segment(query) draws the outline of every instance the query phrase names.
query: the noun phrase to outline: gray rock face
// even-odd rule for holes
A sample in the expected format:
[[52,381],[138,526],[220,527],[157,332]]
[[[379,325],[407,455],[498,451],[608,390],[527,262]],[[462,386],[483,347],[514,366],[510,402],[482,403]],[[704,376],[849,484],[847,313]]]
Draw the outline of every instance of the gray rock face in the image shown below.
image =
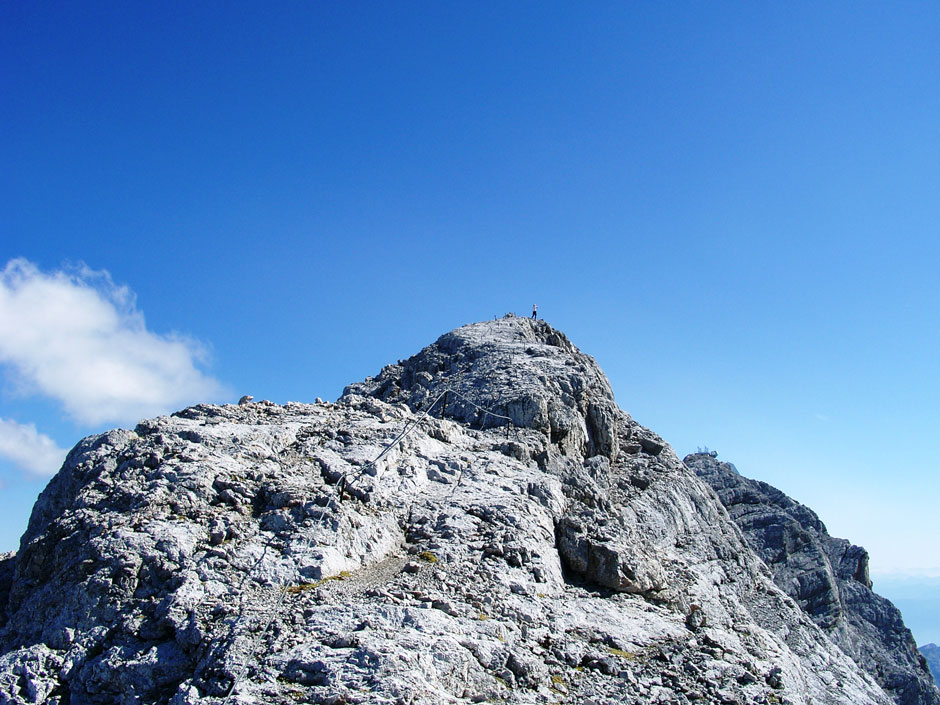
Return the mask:
[[742,477],[731,464],[719,461],[708,454],[698,453],[685,457],[685,464],[714,489],[731,516],[744,533],[749,544],[772,570],[776,584],[791,596],[840,648],[876,679],[899,705],[940,705],[940,695],[908,629],[904,626],[901,614],[889,601],[872,592],[869,576],[867,551],[842,539],[831,537],[816,514],[766,483]]
[[[203,405],[81,441],[39,499],[16,557],[0,558],[0,598],[7,597],[0,637],[0,703],[98,704],[348,703],[671,703],[889,705],[893,700],[780,589],[711,490],[656,436],[614,406],[608,384],[593,361],[542,322],[505,319],[459,328],[408,361],[350,388],[336,404]],[[443,419],[416,413],[444,388],[453,390]],[[486,417],[474,403],[512,420]]]
[[541,431],[564,454],[575,457],[602,455],[612,460],[619,453],[618,412],[608,380],[593,359],[577,350],[564,335],[543,321],[508,317],[499,320],[468,325],[446,334],[414,356],[403,362],[385,367],[378,376],[347,387],[343,393],[373,396],[392,403],[405,403],[414,411],[424,409],[446,390],[452,391],[439,413],[479,428],[490,428],[507,425]]
[[15,552],[8,552],[6,553],[0,553],[0,627],[6,622],[7,618],[6,608],[12,583],[15,566]]

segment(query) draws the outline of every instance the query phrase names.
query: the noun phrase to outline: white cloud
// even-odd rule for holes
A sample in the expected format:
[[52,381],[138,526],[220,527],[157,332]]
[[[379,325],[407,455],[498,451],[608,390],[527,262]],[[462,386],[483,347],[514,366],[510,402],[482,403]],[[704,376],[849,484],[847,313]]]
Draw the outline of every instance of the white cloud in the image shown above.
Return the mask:
[[158,335],[147,330],[142,313],[136,309],[134,294],[126,287],[117,287],[106,272],[96,272],[84,267],[71,271],[44,273],[26,259],[13,259],[0,274],[0,360],[13,374],[11,379],[19,387],[57,400],[77,422],[93,425],[108,422],[129,423],[145,417],[164,413],[197,401],[208,401],[227,393],[219,382],[197,369],[196,363],[204,360],[204,350],[194,341],[175,335]]
[[59,469],[67,453],[65,449],[59,447],[54,440],[39,432],[33,424],[20,424],[14,421],[0,418],[0,457],[4,457],[32,474],[40,476],[50,476]]

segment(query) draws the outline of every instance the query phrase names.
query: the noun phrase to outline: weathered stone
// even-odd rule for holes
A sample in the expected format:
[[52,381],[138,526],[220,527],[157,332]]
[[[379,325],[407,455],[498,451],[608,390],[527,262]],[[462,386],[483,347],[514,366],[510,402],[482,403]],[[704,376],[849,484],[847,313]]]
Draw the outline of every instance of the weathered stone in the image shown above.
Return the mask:
[[556,531],[559,554],[569,570],[579,573],[588,581],[618,591],[644,594],[661,590],[665,587],[666,579],[657,556],[647,549],[639,541],[608,541],[594,526],[588,529],[581,523],[566,517],[560,522]]
[[714,489],[732,518],[742,529],[750,545],[773,571],[774,579],[829,636],[839,647],[885,688],[899,705],[940,705],[940,696],[932,677],[922,663],[910,631],[904,626],[900,612],[887,600],[872,592],[868,554],[863,548],[829,535],[824,524],[814,512],[768,484],[742,477],[732,464],[718,461],[714,453],[697,453],[685,457],[685,463]]
[[685,619],[685,624],[690,631],[696,632],[703,628],[707,624],[707,619],[704,613],[698,605],[692,605]]
[[[415,705],[488,700],[522,704],[550,702],[770,702],[889,705],[890,698],[781,591],[713,494],[662,440],[615,407],[608,382],[594,361],[542,321],[509,318],[462,327],[373,378],[351,386],[336,404],[200,405],[80,442],[40,496],[17,555],[0,557],[0,596],[7,618],[0,628],[0,703],[218,705],[226,696],[231,703],[411,703]],[[835,571],[866,590],[862,556],[847,550]],[[808,573],[807,590],[825,589],[826,581]]]
[[447,389],[451,392],[439,405],[446,403],[446,416],[483,428],[511,425],[542,431],[566,456],[581,455],[590,447],[589,455],[603,454],[614,460],[618,451],[617,430],[619,413],[609,383],[593,359],[579,351],[560,333],[543,321],[511,317],[493,321],[465,326],[445,335],[413,357],[399,364],[385,367],[377,377],[346,387],[344,395],[375,396],[389,402],[403,402],[417,411],[436,401]]

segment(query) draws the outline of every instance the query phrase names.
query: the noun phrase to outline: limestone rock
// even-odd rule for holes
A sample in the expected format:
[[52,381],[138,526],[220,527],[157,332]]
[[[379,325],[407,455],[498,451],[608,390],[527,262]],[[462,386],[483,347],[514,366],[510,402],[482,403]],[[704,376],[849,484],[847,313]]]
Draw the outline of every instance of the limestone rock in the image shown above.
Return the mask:
[[873,592],[868,567],[868,554],[863,548],[829,535],[824,524],[814,512],[768,484],[742,477],[732,464],[719,461],[711,454],[697,453],[685,457],[685,464],[714,489],[731,516],[742,530],[751,546],[772,570],[776,584],[791,596],[840,648],[878,681],[899,705],[940,705],[940,694],[918,652],[910,631],[904,626],[901,614],[890,602]]
[[619,453],[618,424],[619,411],[614,403],[609,382],[593,358],[580,352],[564,335],[543,321],[506,316],[499,320],[467,325],[440,337],[437,341],[406,361],[385,367],[378,376],[346,387],[344,395],[374,396],[391,403],[406,403],[414,412],[424,409],[446,390],[453,392],[433,411],[482,429],[508,425],[539,430],[566,455],[604,455],[614,461]]
[[[888,705],[893,700],[781,590],[709,487],[682,463],[667,443],[614,406],[609,384],[595,362],[542,321],[503,319],[459,328],[410,359],[348,388],[337,404],[201,405],[80,441],[38,500],[16,556],[0,557],[0,599],[6,603],[0,634],[0,703],[96,704],[373,703],[426,705],[494,701],[513,703],[758,703]],[[451,391],[443,408],[422,413],[445,389]]]

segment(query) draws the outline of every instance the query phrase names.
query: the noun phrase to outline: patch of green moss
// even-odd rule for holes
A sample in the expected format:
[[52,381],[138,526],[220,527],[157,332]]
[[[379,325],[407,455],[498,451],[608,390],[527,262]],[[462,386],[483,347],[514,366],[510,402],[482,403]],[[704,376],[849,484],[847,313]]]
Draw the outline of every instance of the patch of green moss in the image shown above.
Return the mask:
[[436,555],[430,551],[423,551],[418,554],[418,557],[426,562],[433,564],[438,562],[438,559]]
[[347,579],[351,575],[349,571],[342,571],[338,574],[333,576],[329,576],[320,580],[310,583],[303,583],[296,585],[290,586],[286,588],[287,592],[291,594],[298,594],[310,590],[318,588],[331,581],[341,581]]

